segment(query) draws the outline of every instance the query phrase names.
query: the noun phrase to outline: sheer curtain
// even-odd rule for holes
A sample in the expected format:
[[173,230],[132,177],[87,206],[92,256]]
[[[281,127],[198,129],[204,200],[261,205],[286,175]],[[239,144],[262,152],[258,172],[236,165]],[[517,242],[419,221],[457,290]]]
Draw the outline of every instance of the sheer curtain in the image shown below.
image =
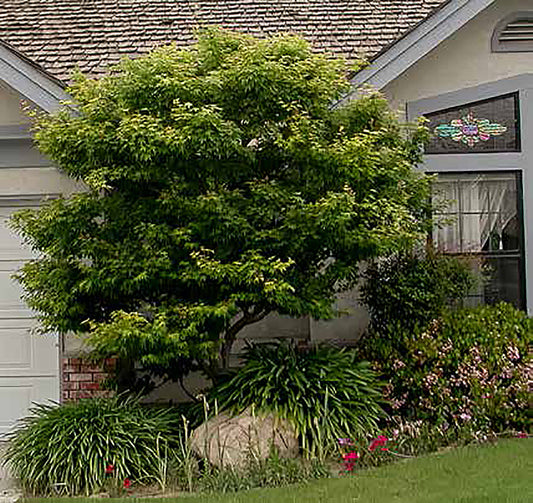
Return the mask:
[[482,174],[460,175],[440,175],[434,190],[434,201],[440,204],[447,203],[439,218],[440,223],[434,234],[434,242],[437,248],[445,252],[454,253],[474,253],[503,250],[503,233],[508,224],[515,218],[517,213],[516,202],[516,184],[514,175],[499,174],[491,175]]

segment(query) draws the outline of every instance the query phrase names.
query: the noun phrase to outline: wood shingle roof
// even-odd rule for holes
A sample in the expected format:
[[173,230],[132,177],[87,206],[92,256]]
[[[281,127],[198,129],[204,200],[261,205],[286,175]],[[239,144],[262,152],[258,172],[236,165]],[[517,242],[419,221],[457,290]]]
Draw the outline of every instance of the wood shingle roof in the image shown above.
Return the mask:
[[395,41],[448,0],[108,0],[0,0],[0,38],[38,64],[55,77],[66,81],[75,66],[92,75],[101,75],[107,66],[117,62],[124,56],[136,56],[147,52],[154,46],[172,42],[184,45],[192,43],[194,29],[200,26],[217,25],[259,36],[267,36],[281,31],[297,33],[309,40],[317,50],[329,52],[352,60],[362,56],[370,58]]

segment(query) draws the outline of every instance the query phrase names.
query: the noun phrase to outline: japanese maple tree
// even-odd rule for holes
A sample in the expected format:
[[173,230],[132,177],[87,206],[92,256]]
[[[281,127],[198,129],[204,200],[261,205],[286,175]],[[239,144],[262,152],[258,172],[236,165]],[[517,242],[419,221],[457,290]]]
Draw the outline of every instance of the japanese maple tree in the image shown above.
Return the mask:
[[240,330],[272,313],[328,319],[334,317],[333,301],[336,293],[355,287],[360,262],[403,249],[428,229],[429,186],[427,177],[415,169],[426,135],[425,127],[402,125],[379,94],[369,92],[345,104],[333,106],[350,87],[344,62],[314,53],[304,40],[288,34],[262,40],[218,29],[199,32],[198,43],[182,50],[168,45],[135,60],[125,60],[100,80],[77,75],[69,90],[74,102],[56,114],[34,116],[35,139],[40,149],[66,174],[85,183],[86,192],[48,202],[38,210],[25,210],[14,217],[14,225],[40,254],[19,272],[29,305],[39,311],[42,329],[86,334],[96,356],[119,356],[165,375],[182,362],[193,362],[214,378],[227,365],[231,347]]

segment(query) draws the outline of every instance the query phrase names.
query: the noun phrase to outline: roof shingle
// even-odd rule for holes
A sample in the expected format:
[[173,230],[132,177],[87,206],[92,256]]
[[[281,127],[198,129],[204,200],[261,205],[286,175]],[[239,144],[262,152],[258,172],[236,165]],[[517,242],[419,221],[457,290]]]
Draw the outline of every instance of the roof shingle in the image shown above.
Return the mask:
[[102,74],[108,65],[118,62],[123,56],[136,56],[148,52],[153,46],[173,42],[183,46],[194,41],[193,32],[198,26],[217,25],[259,36],[267,36],[281,31],[297,33],[309,40],[317,50],[329,52],[353,60],[360,56],[371,57],[404,34],[447,0],[2,0],[0,12],[0,38],[40,65],[57,78],[67,80],[75,66],[94,76]]

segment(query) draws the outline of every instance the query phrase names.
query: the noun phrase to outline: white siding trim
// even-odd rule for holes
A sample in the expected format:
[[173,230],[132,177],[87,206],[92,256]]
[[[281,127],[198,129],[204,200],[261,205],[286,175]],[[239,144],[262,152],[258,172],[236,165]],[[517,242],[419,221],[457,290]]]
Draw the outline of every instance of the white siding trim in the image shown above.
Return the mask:
[[69,99],[69,95],[65,91],[61,85],[34,66],[4,44],[0,44],[0,79],[5,82],[8,86],[15,90],[42,109],[48,112],[52,112],[56,110],[61,106],[61,102]]

